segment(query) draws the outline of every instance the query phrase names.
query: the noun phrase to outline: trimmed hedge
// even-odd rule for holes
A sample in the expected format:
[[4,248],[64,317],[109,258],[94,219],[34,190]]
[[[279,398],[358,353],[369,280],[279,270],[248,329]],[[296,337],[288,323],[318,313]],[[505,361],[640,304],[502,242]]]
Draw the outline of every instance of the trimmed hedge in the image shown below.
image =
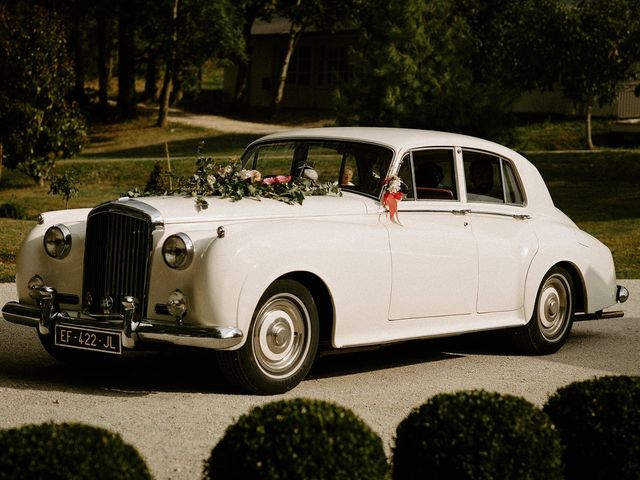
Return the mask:
[[19,204],[15,202],[8,202],[0,204],[0,218],[20,219],[26,219],[27,215],[25,209]]
[[213,449],[204,467],[204,478],[229,480],[234,479],[312,479],[351,480],[361,479],[372,480],[386,478],[389,469],[380,437],[352,412],[336,404],[317,400],[294,399],[275,402],[253,409],[228,428],[220,441]]
[[78,423],[46,424],[32,425],[0,431],[0,480],[16,480],[20,479],[43,480],[72,479],[76,480],[103,479],[148,479],[152,478],[144,461],[136,449],[122,440],[120,436],[103,429]]
[[546,480],[562,478],[562,449],[559,435],[548,417],[538,408],[523,398],[478,390],[436,395],[410,413],[397,427],[395,443],[393,450],[393,478],[398,480],[423,478],[436,479],[537,479]]
[[580,382],[576,382],[557,390],[548,400],[543,409],[548,414],[557,427],[566,448],[564,457],[567,479],[614,479],[619,480],[640,478],[640,377],[610,376]]

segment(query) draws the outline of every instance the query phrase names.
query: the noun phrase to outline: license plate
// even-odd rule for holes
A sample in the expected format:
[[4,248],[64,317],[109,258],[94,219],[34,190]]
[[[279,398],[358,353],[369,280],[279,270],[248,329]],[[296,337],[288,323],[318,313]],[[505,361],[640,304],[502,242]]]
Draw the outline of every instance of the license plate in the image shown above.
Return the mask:
[[61,325],[55,325],[55,345],[79,349],[96,351],[114,354],[122,354],[121,339],[121,334],[118,332],[112,332],[87,328],[83,328]]

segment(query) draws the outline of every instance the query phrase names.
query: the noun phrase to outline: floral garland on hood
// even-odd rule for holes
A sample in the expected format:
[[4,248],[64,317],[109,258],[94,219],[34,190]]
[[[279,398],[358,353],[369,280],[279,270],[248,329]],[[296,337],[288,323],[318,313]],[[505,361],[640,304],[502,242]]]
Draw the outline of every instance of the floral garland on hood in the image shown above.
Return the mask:
[[164,190],[140,193],[137,189],[128,192],[128,196],[133,197],[159,195],[187,195],[195,198],[196,204],[199,209],[204,209],[208,208],[207,196],[216,196],[237,201],[243,198],[249,198],[257,200],[268,198],[291,204],[302,204],[306,196],[334,194],[341,195],[339,187],[331,183],[320,184],[309,178],[279,175],[263,177],[258,170],[243,169],[239,161],[231,161],[225,164],[219,164],[212,158],[199,158],[196,162],[196,171],[192,176],[184,177],[176,177],[170,174],[164,174],[171,177],[171,184],[176,186]]

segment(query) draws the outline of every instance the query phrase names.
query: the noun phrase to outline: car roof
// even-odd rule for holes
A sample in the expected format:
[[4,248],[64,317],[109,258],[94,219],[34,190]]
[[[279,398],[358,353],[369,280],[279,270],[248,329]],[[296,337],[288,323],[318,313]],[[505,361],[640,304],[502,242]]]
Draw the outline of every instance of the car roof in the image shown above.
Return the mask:
[[286,139],[305,138],[313,139],[317,138],[341,140],[362,141],[388,146],[396,151],[400,151],[427,146],[462,146],[492,151],[498,153],[508,154],[514,152],[506,147],[490,141],[466,135],[438,131],[401,128],[377,127],[324,127],[320,128],[301,129],[279,132],[258,139],[253,143],[261,143],[267,141],[274,141]]
[[324,127],[322,128],[298,129],[271,134],[256,140],[247,147],[247,151],[254,145],[267,142],[295,139],[321,139],[359,141],[386,146],[394,150],[397,155],[409,150],[424,147],[461,147],[489,152],[506,158],[514,162],[520,176],[524,180],[529,209],[547,213],[553,212],[555,207],[543,179],[535,166],[524,157],[510,148],[488,140],[461,134],[437,131],[402,128],[378,127]]

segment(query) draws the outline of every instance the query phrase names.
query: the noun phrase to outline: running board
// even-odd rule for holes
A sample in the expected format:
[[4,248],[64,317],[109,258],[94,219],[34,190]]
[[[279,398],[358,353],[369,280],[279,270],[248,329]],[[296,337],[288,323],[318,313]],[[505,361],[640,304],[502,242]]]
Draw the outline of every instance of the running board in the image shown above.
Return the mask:
[[605,319],[620,318],[624,316],[624,312],[619,310],[617,311],[600,311],[590,314],[579,313],[574,315],[574,322],[586,321],[595,320]]

